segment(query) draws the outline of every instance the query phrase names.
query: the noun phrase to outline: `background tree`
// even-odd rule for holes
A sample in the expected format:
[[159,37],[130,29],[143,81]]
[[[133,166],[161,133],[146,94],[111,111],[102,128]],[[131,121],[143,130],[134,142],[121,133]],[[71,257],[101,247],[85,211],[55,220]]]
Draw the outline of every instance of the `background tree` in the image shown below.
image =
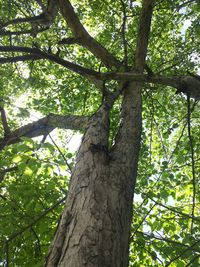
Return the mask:
[[[1,81],[0,101],[1,123],[0,155],[1,205],[1,231],[0,266],[44,266],[74,266],[145,266],[198,266],[200,252],[199,205],[199,115],[200,81],[197,75],[199,64],[199,1],[135,1],[89,0],[85,1],[51,0],[47,1],[33,0],[31,1],[1,1],[0,44]],[[84,136],[77,154],[69,151],[68,144],[71,133],[67,129],[77,131]]]

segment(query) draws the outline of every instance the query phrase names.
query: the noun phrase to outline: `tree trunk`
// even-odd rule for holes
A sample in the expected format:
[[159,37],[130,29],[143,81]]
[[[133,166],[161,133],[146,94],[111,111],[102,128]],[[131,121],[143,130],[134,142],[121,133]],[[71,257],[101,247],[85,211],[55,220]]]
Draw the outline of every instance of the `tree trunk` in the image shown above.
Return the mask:
[[[63,266],[72,267],[88,266],[117,267],[128,266],[129,238],[130,228],[132,216],[132,202],[137,166],[139,147],[141,124],[141,109],[140,94],[135,89],[135,100],[125,104],[129,108],[125,113],[126,118],[130,123],[123,127],[127,127],[123,133],[123,139],[119,135],[116,140],[126,140],[119,148],[117,142],[110,151],[108,147],[109,121],[109,107],[105,104],[91,117],[90,122],[77,155],[77,162],[71,178],[70,187],[64,211],[61,219],[45,265],[49,267]],[[129,137],[129,143],[127,147],[127,140]]]

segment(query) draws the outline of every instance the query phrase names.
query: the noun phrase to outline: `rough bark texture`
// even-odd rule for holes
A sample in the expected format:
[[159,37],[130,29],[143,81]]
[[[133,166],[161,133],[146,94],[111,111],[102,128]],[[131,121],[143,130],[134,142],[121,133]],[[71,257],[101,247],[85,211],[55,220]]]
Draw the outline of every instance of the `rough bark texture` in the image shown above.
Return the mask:
[[[91,117],[88,128],[83,138],[82,144],[77,155],[77,163],[72,175],[71,180],[70,189],[63,215],[56,233],[49,256],[47,259],[46,266],[66,266],[70,267],[89,266],[120,266],[128,266],[128,248],[129,232],[131,220],[131,212],[133,192],[134,176],[135,178],[139,147],[139,139],[140,131],[138,131],[140,120],[140,116],[134,112],[130,119],[133,123],[130,128],[131,132],[127,131],[131,136],[126,136],[125,139],[131,137],[132,141],[131,149],[129,147],[129,152],[131,151],[131,157],[126,153],[119,155],[115,150],[108,152],[109,106],[103,105],[96,114]],[[137,112],[141,114],[140,107],[142,106],[136,101],[130,101]],[[133,136],[134,132],[137,136]]]

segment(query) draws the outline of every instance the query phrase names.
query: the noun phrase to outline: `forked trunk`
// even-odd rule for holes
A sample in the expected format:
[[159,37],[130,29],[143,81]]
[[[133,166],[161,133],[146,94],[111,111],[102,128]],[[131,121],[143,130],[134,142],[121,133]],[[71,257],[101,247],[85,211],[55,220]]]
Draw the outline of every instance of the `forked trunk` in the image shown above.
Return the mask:
[[[129,237],[132,214],[132,202],[138,157],[141,122],[141,110],[140,95],[138,100],[135,96],[135,101],[128,100],[132,107],[131,118],[129,113],[124,114],[129,117],[130,125],[121,126],[131,128],[126,130],[122,139],[120,132],[115,142],[121,142],[121,145],[116,143],[110,151],[108,147],[109,121],[109,109],[105,104],[91,117],[88,129],[87,129],[77,156],[77,162],[71,178],[70,187],[64,211],[47,259],[45,266],[52,267],[62,266],[71,267],[80,267],[84,266],[91,267],[122,267],[128,266],[129,244]],[[126,145],[128,137],[131,141]]]
[[[46,263],[46,267],[123,267],[128,267],[129,247],[129,237],[132,215],[132,202],[137,170],[137,165],[140,145],[141,125],[141,93],[142,83],[131,82],[124,87],[120,126],[113,146],[109,150],[108,146],[109,126],[109,110],[114,102],[105,101],[99,110],[91,117],[88,129],[87,129],[77,156],[77,162],[71,178],[70,188],[64,211],[48,256]],[[153,7],[153,0],[143,0],[135,58],[135,68],[139,73],[143,73],[145,61]]]

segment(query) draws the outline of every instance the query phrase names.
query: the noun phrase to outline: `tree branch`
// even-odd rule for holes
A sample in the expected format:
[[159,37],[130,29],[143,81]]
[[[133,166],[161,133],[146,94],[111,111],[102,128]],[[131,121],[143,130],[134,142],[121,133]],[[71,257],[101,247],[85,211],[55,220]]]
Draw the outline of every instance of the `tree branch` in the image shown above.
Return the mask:
[[[31,23],[33,27],[34,26],[41,24],[40,25],[51,27],[50,26],[53,22],[58,12],[58,7],[57,0],[48,0],[48,4],[44,11],[44,5],[42,6],[43,12],[42,14],[36,16],[23,18],[17,18],[0,24],[0,29],[4,28],[10,25],[13,25],[21,23]],[[41,1],[36,1],[39,2],[41,7]],[[37,29],[34,30],[36,30],[35,33],[37,33]],[[35,25],[32,24],[35,23]]]
[[37,60],[44,58],[42,56],[34,55],[25,55],[23,56],[10,57],[0,58],[0,64],[11,63],[13,63],[21,61],[24,62],[22,61]]
[[2,150],[5,146],[19,142],[21,137],[26,137],[33,138],[39,136],[44,135],[49,132],[56,128],[68,129],[75,130],[85,130],[87,126],[88,120],[89,119],[87,116],[65,115],[49,114],[48,116],[41,119],[32,123],[30,123],[14,131],[12,131],[8,137],[2,138],[0,140],[0,150]]
[[35,0],[42,9],[44,13],[46,11],[46,7],[41,0]]
[[163,241],[167,243],[176,245],[187,248],[189,250],[191,250],[195,252],[200,252],[200,250],[197,248],[198,249],[194,248],[193,248],[186,244],[179,242],[175,240],[169,239],[165,237],[162,236],[160,237],[152,233],[152,234],[139,231],[136,232],[138,233],[144,236],[144,237],[148,237],[148,239],[155,239],[159,240],[163,242]]
[[180,258],[187,252],[192,249],[197,245],[200,245],[198,244],[200,241],[200,239],[196,241],[188,248],[187,248],[181,252],[178,256],[176,256],[169,261],[165,266],[166,267],[170,266],[172,262],[173,262]]
[[192,213],[191,230],[191,234],[193,234],[193,230],[195,214],[196,196],[196,176],[195,169],[194,152],[194,144],[192,135],[191,130],[191,110],[190,99],[190,95],[188,92],[187,97],[187,107],[188,111],[187,116],[188,136],[189,141],[190,145],[191,154],[192,170],[192,182],[193,188],[192,205]]
[[138,36],[136,49],[135,58],[135,68],[142,73],[145,65],[145,60],[147,52],[148,41],[149,37],[151,23],[153,8],[154,1],[152,0],[149,1],[143,0],[143,5],[140,17],[140,22],[138,32]]
[[0,110],[2,123],[4,131],[4,134],[5,138],[9,136],[11,133],[10,129],[7,122],[6,114],[4,108],[0,106]]
[[[179,92],[187,93],[188,90],[184,91],[187,87],[190,92],[191,97],[196,99],[200,99],[200,81],[194,77],[190,75],[182,76],[173,76],[169,77],[156,75],[151,76],[136,72],[130,71],[132,72],[112,72],[102,73],[86,68],[63,59],[59,57],[54,54],[43,51],[38,48],[25,47],[17,46],[0,46],[0,52],[19,52],[26,53],[30,54],[21,56],[0,58],[0,64],[2,63],[22,61],[31,60],[48,59],[62,66],[87,78],[96,84],[100,88],[103,86],[101,81],[110,80],[114,80],[122,82],[133,81],[143,83],[147,83],[160,84],[170,86],[178,89],[178,93]],[[184,89],[182,92],[182,87],[184,87]]]
[[6,173],[14,171],[19,169],[18,168],[17,166],[13,166],[15,167],[11,167],[6,169],[0,170],[0,184],[2,182],[4,178]]
[[[32,54],[35,56],[32,58],[29,56],[28,55],[26,56],[28,60],[35,59],[48,59],[73,71],[77,73],[87,77],[88,75],[97,77],[99,74],[99,73],[93,70],[85,68],[81,66],[70,62],[59,57],[54,54],[43,51],[38,48],[25,47],[19,46],[0,46],[0,52],[19,52]],[[8,62],[12,62],[11,58],[10,59],[11,61],[8,61],[8,58],[0,58],[0,62],[4,63]],[[19,61],[25,61],[25,56],[20,60],[19,56],[17,59],[16,57],[14,62]]]
[[36,35],[34,34],[42,32],[48,29],[50,27],[44,27],[42,28],[36,30],[38,31],[36,31],[33,29],[21,31],[12,31],[0,30],[0,36],[10,36],[14,35],[18,36],[20,35],[27,34]]
[[59,1],[60,10],[63,16],[73,33],[75,38],[78,38],[80,44],[85,47],[98,58],[107,66],[110,67],[114,67],[118,68],[122,66],[121,62],[115,58],[112,54],[109,53],[107,49],[106,49],[92,37],[89,34],[81,23],[76,14],[71,4],[68,0],[59,0],[58,3]]
[[134,81],[142,83],[146,83],[159,84],[166,85],[178,89],[177,93],[184,92],[182,93],[186,94],[189,92],[191,97],[199,101],[200,97],[200,81],[194,77],[188,75],[178,76],[173,76],[169,77],[156,75],[149,77],[149,75],[145,75],[141,73],[127,72],[123,73],[118,72],[114,73],[100,73],[96,75],[102,80],[111,80],[126,81],[130,81],[128,82]]
[[66,196],[65,196],[49,208],[47,209],[42,213],[41,213],[39,217],[34,220],[29,224],[20,230],[9,237],[6,241],[7,243],[11,241],[15,238],[20,235],[25,231],[29,229],[33,226],[45,216],[53,210],[59,205],[63,203],[66,199]]

